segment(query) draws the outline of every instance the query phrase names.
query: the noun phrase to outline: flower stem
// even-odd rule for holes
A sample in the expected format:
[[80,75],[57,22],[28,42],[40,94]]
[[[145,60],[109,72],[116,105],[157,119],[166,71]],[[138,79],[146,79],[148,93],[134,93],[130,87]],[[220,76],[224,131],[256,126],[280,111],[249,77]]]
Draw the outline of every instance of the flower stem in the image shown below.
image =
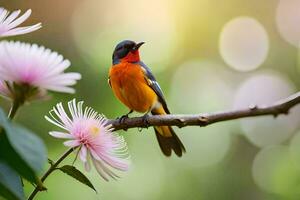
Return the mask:
[[11,121],[15,116],[17,112],[17,111],[22,104],[19,103],[19,101],[15,100],[12,102],[12,105],[9,112],[8,117]]
[[[56,162],[52,163],[51,164],[50,168],[47,170],[41,178],[42,179],[40,179],[42,183],[43,183],[52,172],[56,170],[58,165],[71,153],[75,150],[75,148],[71,148],[63,154]],[[35,195],[40,191],[46,190],[43,188],[41,188],[37,186],[35,188],[28,198],[28,200],[30,200],[34,199]]]

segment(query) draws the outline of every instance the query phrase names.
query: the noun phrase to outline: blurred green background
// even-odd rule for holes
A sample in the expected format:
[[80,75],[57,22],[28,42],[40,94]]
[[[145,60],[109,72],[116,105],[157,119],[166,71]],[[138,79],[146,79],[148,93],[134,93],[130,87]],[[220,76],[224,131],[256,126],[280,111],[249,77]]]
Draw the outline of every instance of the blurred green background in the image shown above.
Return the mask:
[[[19,112],[16,120],[39,134],[44,140],[48,148],[50,158],[55,159],[66,150],[61,141],[47,135],[50,130],[58,130],[45,120],[44,116],[58,102],[66,102],[75,97],[110,118],[115,118],[128,111],[114,96],[107,83],[108,71],[111,64],[111,56],[114,46],[123,39],[147,42],[141,49],[142,60],[151,68],[163,89],[171,111],[175,113],[202,113],[225,110],[248,106],[252,104],[267,104],[289,95],[298,90],[300,86],[300,71],[298,46],[300,39],[300,0],[271,0],[267,1],[255,0],[250,1],[240,0],[189,0],[185,1],[157,0],[148,1],[142,0],[114,0],[110,1],[98,0],[0,0],[0,6],[12,11],[18,9],[25,10],[31,8],[33,12],[26,24],[42,22],[43,28],[35,32],[9,39],[37,43],[60,53],[73,63],[69,70],[81,73],[83,78],[77,83],[75,95],[53,94],[50,101],[37,102],[24,106]],[[131,170],[127,173],[123,173],[120,180],[107,182],[103,181],[95,170],[86,174],[92,181],[98,190],[98,194],[58,171],[45,182],[49,191],[38,194],[37,199],[45,200],[62,199],[150,199],[213,199],[273,200],[300,199],[300,109],[298,105],[289,116],[271,117],[263,117],[216,124],[205,128],[191,127],[176,130],[186,147],[187,153],[181,158],[173,157],[167,158],[161,153],[152,129],[119,131],[127,140],[132,162]],[[7,111],[10,103],[1,98],[0,103]],[[34,188],[27,182],[25,188],[27,195]],[[82,170],[82,165],[78,160],[75,165]],[[74,156],[65,162],[72,163]]]

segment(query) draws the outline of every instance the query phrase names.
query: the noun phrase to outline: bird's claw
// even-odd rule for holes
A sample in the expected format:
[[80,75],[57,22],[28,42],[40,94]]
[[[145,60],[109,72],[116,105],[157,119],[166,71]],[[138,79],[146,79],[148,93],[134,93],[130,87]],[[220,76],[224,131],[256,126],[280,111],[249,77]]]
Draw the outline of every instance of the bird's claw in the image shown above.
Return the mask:
[[129,113],[130,115],[133,111],[134,110],[130,110],[127,114],[123,115],[122,116],[117,118],[118,121],[119,119],[119,123],[123,123],[125,119],[129,118]]
[[128,119],[129,118],[128,114],[124,114],[126,115],[122,115],[121,117],[117,117],[117,120],[119,120],[119,123],[123,123],[125,119]]
[[143,126],[142,127],[138,127],[138,131],[141,132],[143,128],[148,128],[150,124],[149,125],[148,116],[149,116],[147,112],[146,114],[142,116]]
[[148,113],[146,114],[142,117],[142,120],[145,128],[148,128],[150,124],[149,125],[148,117],[149,117]]

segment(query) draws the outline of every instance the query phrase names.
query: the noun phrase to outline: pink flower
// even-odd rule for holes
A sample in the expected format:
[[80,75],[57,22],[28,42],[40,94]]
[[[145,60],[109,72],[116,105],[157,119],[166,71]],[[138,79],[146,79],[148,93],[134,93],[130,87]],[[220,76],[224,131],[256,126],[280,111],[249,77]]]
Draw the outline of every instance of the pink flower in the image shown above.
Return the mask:
[[64,145],[72,148],[79,147],[79,157],[84,164],[87,171],[91,169],[90,160],[91,160],[98,173],[106,180],[108,181],[108,176],[115,178],[119,177],[110,169],[112,168],[123,171],[127,171],[129,166],[129,156],[126,143],[123,137],[118,135],[117,133],[113,133],[111,125],[106,124],[108,120],[88,106],[83,111],[83,101],[76,103],[75,99],[68,102],[69,111],[71,116],[69,116],[64,109],[62,103],[59,103],[49,112],[51,117],[45,116],[48,121],[61,128],[64,129],[64,132],[56,131],[51,131],[49,134],[54,137],[58,138],[67,139]]
[[41,23],[40,23],[33,25],[24,27],[20,27],[16,28],[18,26],[26,20],[31,14],[31,9],[27,10],[23,15],[18,18],[17,18],[19,15],[21,11],[19,10],[14,11],[10,14],[9,15],[10,12],[5,9],[1,7],[0,8],[0,37],[11,36],[19,35],[28,33],[32,32],[41,28]]
[[[33,89],[39,93],[45,93],[46,90],[50,90],[59,92],[74,93],[75,91],[71,86],[75,84],[82,76],[78,73],[64,73],[64,70],[70,66],[70,61],[63,58],[63,56],[44,47],[33,44],[18,42],[14,42],[0,41],[0,80],[6,81],[10,85],[12,90],[15,90],[15,84],[26,87],[27,88],[20,90],[23,91]],[[17,91],[9,91],[13,93]]]

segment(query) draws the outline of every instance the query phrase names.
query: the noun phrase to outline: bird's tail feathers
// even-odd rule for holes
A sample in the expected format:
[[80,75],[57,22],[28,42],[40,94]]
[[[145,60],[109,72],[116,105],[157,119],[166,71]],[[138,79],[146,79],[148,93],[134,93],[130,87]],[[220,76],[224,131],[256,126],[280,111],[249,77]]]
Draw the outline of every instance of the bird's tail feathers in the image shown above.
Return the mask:
[[[173,150],[177,156],[181,157],[184,152],[185,152],[185,148],[184,146],[174,131],[170,126],[156,126],[154,127],[157,139],[160,147],[165,156],[170,156]],[[154,115],[165,115],[166,113],[162,106],[161,107],[154,109],[150,112]]]

